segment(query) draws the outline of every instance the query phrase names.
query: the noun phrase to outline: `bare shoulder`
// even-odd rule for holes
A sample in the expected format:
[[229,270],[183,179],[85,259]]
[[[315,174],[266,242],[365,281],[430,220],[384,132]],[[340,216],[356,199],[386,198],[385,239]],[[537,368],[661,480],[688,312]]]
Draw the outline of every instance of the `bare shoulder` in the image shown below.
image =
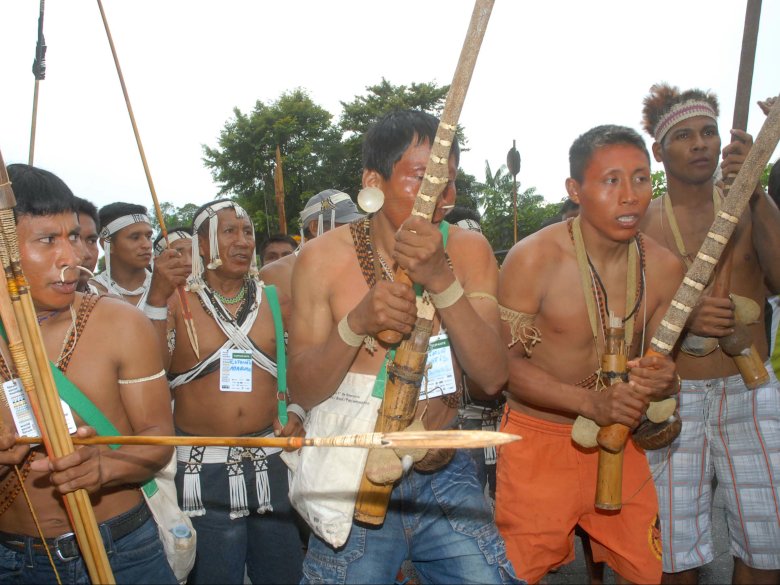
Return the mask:
[[660,244],[650,235],[643,233],[642,240],[646,257],[646,262],[648,269],[666,275],[671,278],[673,276],[677,278],[678,282],[682,279],[683,273],[683,268],[681,263],[677,256],[664,246]]
[[660,216],[662,209],[662,198],[660,197],[651,200],[649,205],[640,224],[640,228],[643,233],[657,238],[661,232],[661,225]]
[[456,266],[466,263],[470,265],[484,266],[484,262],[497,266],[493,249],[483,234],[478,232],[454,226],[450,226],[447,240],[446,251]]
[[348,224],[329,231],[316,238],[305,243],[300,252],[294,264],[293,275],[317,271],[321,277],[325,277],[329,274],[333,274],[346,260],[354,255],[354,248]]
[[154,329],[150,321],[141,310],[123,300],[112,295],[102,295],[99,302],[95,306],[90,321],[90,325],[108,336],[104,339],[132,339],[137,342],[142,340],[137,337],[130,338],[126,336],[140,336],[147,335],[153,338],[157,338]]
[[283,293],[289,296],[293,269],[297,259],[296,254],[290,254],[263,267],[260,271],[260,278],[266,285],[274,285]]
[[514,245],[508,253],[501,268],[502,279],[506,277],[525,276],[532,274],[536,277],[541,277],[558,266],[570,247],[568,229],[565,223],[561,222],[547,227],[524,238]]

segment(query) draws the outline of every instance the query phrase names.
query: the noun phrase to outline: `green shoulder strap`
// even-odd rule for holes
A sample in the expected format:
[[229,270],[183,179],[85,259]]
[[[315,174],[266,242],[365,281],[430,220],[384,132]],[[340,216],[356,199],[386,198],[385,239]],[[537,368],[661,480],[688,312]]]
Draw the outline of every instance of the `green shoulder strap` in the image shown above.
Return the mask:
[[[443,248],[446,250],[448,240],[449,230],[450,225],[447,221],[442,220],[439,225],[439,230],[442,234]],[[413,283],[413,287],[417,296],[421,297],[423,293],[423,287],[416,283]]]
[[[121,435],[117,428],[111,423],[94,403],[54,364],[49,362],[50,367],[55,384],[61,399],[65,401],[78,415],[86,424],[94,428],[99,436],[117,436]],[[141,485],[147,497],[151,497],[158,489],[154,478]],[[4,328],[0,323],[0,334],[5,338],[7,337]],[[120,445],[112,444],[109,448],[118,449]]]
[[284,426],[288,423],[287,402],[286,357],[284,342],[284,332],[280,305],[275,285],[266,285],[264,288],[270,307],[273,319],[276,343],[277,384],[278,416],[280,423]]

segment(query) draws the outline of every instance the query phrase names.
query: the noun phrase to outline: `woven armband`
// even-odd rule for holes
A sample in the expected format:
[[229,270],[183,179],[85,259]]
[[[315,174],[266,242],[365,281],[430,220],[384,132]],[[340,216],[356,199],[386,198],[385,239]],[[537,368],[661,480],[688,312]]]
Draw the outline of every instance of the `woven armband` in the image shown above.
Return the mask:
[[144,303],[143,310],[144,314],[151,320],[158,321],[163,321],[167,320],[168,312],[168,306],[160,307],[152,306],[147,303]]
[[306,411],[299,405],[295,403],[287,403],[287,409],[288,413],[292,413],[298,416],[302,422],[305,421],[306,415]]
[[526,357],[530,357],[534,346],[541,341],[541,331],[533,325],[537,314],[530,314],[518,312],[503,306],[499,304],[500,315],[501,319],[509,324],[510,330],[511,340],[507,348],[511,348],[519,342],[525,350]]
[[456,278],[445,290],[439,293],[429,293],[433,304],[438,309],[443,309],[451,306],[457,302],[463,295],[464,291],[461,285]]
[[469,299],[482,299],[489,300],[497,304],[498,303],[497,299],[494,295],[485,292],[475,291],[464,295]]
[[350,347],[359,347],[362,345],[365,336],[358,335],[350,328],[346,314],[343,319],[339,322],[337,327],[340,338]]

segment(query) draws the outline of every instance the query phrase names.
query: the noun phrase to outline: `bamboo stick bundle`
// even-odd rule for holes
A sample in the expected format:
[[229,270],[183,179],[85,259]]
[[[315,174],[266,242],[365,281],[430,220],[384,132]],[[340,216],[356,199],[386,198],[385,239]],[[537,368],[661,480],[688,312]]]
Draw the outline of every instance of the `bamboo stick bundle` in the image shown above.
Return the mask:
[[[4,161],[0,152],[0,261],[2,265],[2,275],[0,279],[0,308],[2,320],[9,338],[9,348],[15,366],[31,404],[48,456],[59,458],[74,452],[73,444],[68,433],[57,390],[54,383],[27,282],[22,270],[13,209],[16,203]],[[96,583],[113,583],[114,579],[87,490],[81,489],[64,495],[65,506],[91,580]]]
[[[495,0],[476,0],[470,23],[433,144],[420,189],[415,199],[412,214],[432,221],[438,198],[448,183],[448,167],[451,148],[455,140],[458,121],[493,6]],[[418,317],[412,334],[401,342],[393,362],[388,368],[388,382],[379,416],[375,428],[378,432],[399,430],[406,427],[413,418],[420,390],[434,315],[434,307],[418,303]],[[393,484],[375,484],[364,473],[356,500],[355,519],[374,525],[383,524]],[[401,335],[394,331],[379,332],[378,336],[384,343],[393,344],[401,341]],[[394,280],[412,284],[406,273],[399,269]]]

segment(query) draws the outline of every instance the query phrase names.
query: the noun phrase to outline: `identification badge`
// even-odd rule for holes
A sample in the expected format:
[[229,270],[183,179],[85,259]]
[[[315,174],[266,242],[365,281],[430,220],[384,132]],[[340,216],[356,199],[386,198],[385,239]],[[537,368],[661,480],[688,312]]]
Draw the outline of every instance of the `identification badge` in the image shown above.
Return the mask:
[[433,398],[456,392],[457,388],[449,338],[446,332],[438,335],[431,337],[427,357],[427,364],[430,368],[427,375],[427,392],[425,379],[422,383],[420,399]]
[[228,349],[220,351],[220,391],[227,392],[251,392],[252,388],[252,354],[246,351],[235,349]]
[[[30,404],[29,398],[22,385],[21,381],[17,378],[9,381],[2,384],[6,399],[10,407],[17,432],[19,436],[28,437],[40,437],[41,435]],[[67,425],[68,431],[71,434],[76,432],[76,426],[71,409],[65,402],[60,400]]]

